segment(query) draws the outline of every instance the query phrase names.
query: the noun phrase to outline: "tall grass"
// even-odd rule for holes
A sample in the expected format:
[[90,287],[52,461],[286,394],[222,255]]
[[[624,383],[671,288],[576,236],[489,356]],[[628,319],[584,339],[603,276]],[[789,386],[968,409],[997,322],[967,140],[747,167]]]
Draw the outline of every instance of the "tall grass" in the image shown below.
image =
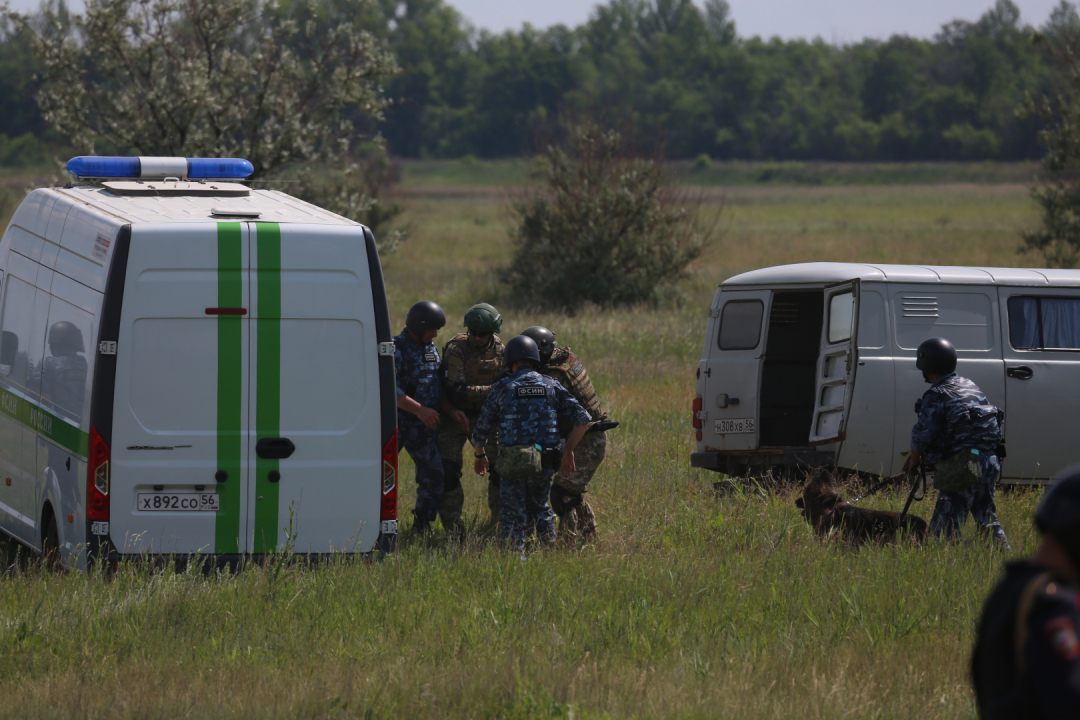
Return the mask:
[[[375,564],[344,556],[314,568],[296,565],[249,567],[236,574],[158,571],[125,564],[112,576],[15,571],[0,582],[0,717],[519,718],[706,717],[761,718],[973,718],[967,665],[976,617],[1004,559],[967,528],[961,542],[852,549],[837,541],[818,542],[797,513],[790,488],[769,494],[752,488],[720,497],[711,489],[715,475],[690,469],[689,405],[709,297],[724,276],[753,267],[810,259],[1017,264],[1015,231],[1032,217],[1024,190],[1015,188],[806,189],[729,193],[727,234],[695,268],[682,305],[551,315],[504,307],[506,337],[533,323],[546,324],[580,352],[619,428],[609,433],[609,456],[589,491],[600,524],[601,542],[577,552],[543,552],[523,562],[493,544],[486,520],[485,484],[468,472],[464,481],[470,535],[463,545],[447,545],[441,531],[422,541],[405,531],[400,556]],[[503,204],[496,198],[413,199],[411,239],[384,263],[396,328],[412,302],[427,296],[445,305],[453,327],[472,303],[497,297],[490,271],[508,257]],[[1030,552],[1035,542],[1030,520],[1039,490],[1001,495],[999,512],[1017,555]],[[413,502],[412,465],[403,453],[401,513]],[[903,504],[900,494],[882,494],[865,504],[893,510]],[[931,499],[913,509],[928,518]]]

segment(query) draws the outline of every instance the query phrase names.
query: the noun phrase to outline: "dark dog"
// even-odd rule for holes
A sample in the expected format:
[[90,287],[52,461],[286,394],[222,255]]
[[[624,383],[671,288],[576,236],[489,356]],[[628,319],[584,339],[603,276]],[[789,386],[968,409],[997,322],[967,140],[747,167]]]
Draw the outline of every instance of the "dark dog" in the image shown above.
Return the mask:
[[842,500],[835,488],[835,481],[831,472],[823,469],[813,470],[803,488],[803,496],[795,501],[803,516],[819,536],[823,537],[833,530],[842,532],[845,538],[856,545],[871,539],[881,543],[894,543],[900,530],[920,543],[925,537],[928,529],[927,522],[919,517],[907,514],[902,521],[898,512],[870,510],[853,506]]

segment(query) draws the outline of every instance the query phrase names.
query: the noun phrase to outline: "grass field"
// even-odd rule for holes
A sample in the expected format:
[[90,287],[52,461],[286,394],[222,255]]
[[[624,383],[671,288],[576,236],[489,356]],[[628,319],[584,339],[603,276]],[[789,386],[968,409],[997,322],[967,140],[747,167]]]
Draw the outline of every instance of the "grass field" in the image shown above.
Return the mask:
[[[813,260],[1010,265],[1039,264],[1017,252],[1019,231],[1035,220],[1024,186],[1001,184],[885,187],[741,187],[707,191],[710,211],[722,209],[722,234],[684,282],[682,306],[603,311],[588,307],[571,317],[504,309],[506,337],[530,324],[546,324],[583,356],[607,408],[622,425],[610,434],[609,456],[589,494],[601,526],[602,542],[577,553],[540,553],[523,563],[488,543],[482,483],[466,473],[466,509],[475,534],[462,546],[447,547],[440,532],[424,543],[404,535],[400,557],[373,565],[346,559],[313,569],[282,566],[249,569],[236,575],[152,574],[139,567],[122,567],[114,578],[17,572],[0,582],[0,717],[548,718],[683,717],[784,718],[973,718],[966,676],[976,614],[1005,557],[969,535],[959,544],[851,549],[814,540],[786,491],[717,497],[710,488],[716,476],[689,468],[689,408],[708,301],[721,279],[754,267]],[[405,186],[410,239],[384,262],[396,332],[411,302],[428,297],[444,304],[453,327],[470,303],[498,299],[492,271],[508,257],[505,202],[497,189],[459,189],[433,184]],[[1008,492],[999,499],[1000,515],[1018,556],[1033,549],[1030,519],[1039,492]],[[413,498],[410,462],[403,453],[401,515],[406,518]],[[902,498],[884,494],[869,506],[896,509]],[[914,509],[928,518],[932,499]]]

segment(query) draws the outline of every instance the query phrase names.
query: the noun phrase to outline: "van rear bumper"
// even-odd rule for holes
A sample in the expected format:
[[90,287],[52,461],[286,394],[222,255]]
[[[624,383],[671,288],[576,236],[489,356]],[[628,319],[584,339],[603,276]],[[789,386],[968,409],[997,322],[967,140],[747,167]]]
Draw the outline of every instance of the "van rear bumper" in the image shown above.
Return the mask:
[[766,468],[778,466],[807,466],[814,467],[835,465],[836,452],[811,448],[793,448],[777,449],[749,453],[740,451],[732,452],[710,451],[691,453],[691,467],[707,469],[732,475],[743,475],[745,470],[751,468]]

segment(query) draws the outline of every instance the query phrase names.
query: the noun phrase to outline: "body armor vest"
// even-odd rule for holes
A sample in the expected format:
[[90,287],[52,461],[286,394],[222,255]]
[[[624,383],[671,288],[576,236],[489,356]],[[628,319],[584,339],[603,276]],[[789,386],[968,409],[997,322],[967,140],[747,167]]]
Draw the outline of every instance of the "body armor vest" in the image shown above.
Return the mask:
[[479,412],[487,393],[482,394],[476,389],[489,387],[494,383],[497,374],[502,367],[504,350],[503,346],[496,335],[490,347],[480,350],[473,348],[469,342],[467,334],[462,333],[453,337],[444,347],[443,359],[445,378],[445,388],[452,402],[457,408],[469,413]]
[[[589,414],[594,422],[604,418],[599,399],[582,361],[567,347],[555,350],[548,365],[544,366],[540,372],[559,381]],[[567,435],[574,428],[571,422],[559,417],[560,434]]]
[[464,384],[470,386],[489,386],[493,384],[496,374],[503,364],[503,347],[497,338],[490,348],[480,353],[469,344],[467,334],[462,333],[457,335],[448,342],[444,354],[448,356],[451,351],[450,345],[458,346],[454,349],[464,358]]

